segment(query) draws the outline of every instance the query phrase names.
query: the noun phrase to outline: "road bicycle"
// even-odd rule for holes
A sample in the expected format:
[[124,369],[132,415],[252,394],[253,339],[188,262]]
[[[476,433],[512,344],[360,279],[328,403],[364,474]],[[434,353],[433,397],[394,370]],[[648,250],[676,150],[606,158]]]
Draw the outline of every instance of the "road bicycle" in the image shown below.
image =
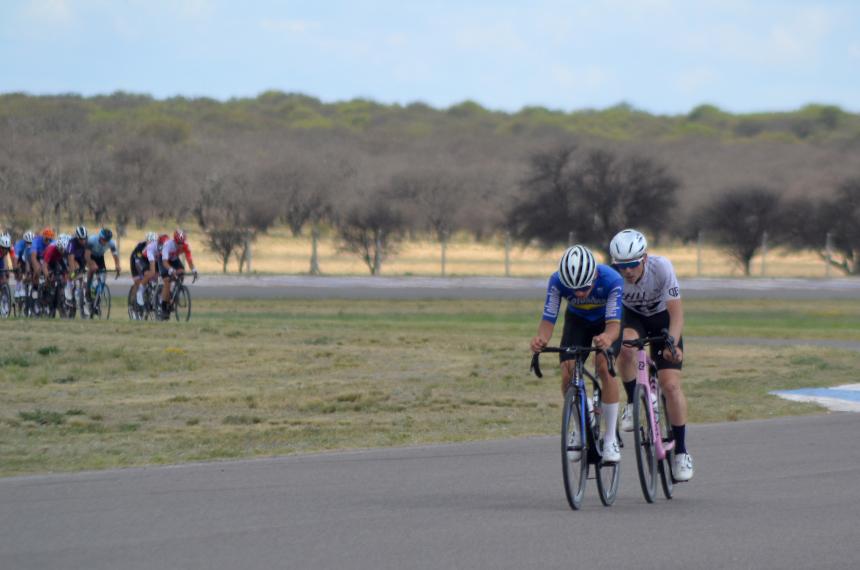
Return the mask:
[[144,284],[139,285],[143,290],[144,305],[140,306],[136,300],[136,296],[132,294],[132,290],[129,288],[128,303],[128,312],[130,320],[154,320],[160,311],[160,301],[154,280],[151,280]]
[[107,320],[110,316],[111,302],[111,294],[110,289],[106,281],[106,269],[101,269],[96,272],[93,281],[90,286],[89,295],[86,304],[88,308],[87,314],[90,319],[98,318]]
[[[598,491],[602,504],[610,507],[616,499],[620,478],[620,463],[603,463],[602,458],[601,420],[602,414],[601,385],[596,373],[592,374],[583,366],[589,353],[605,354],[611,373],[614,377],[613,357],[612,352],[594,347],[545,347],[540,353],[566,353],[575,356],[574,372],[564,398],[561,435],[561,449],[564,485],[568,502],[573,511],[580,508],[584,494],[590,466],[594,466]],[[530,370],[539,378],[543,376],[539,364],[539,353],[533,353]],[[590,379],[592,386],[592,399],[588,399],[585,378]],[[618,437],[619,445],[623,444]]]
[[[191,297],[189,289],[184,284],[184,272],[180,273],[174,273],[171,275],[168,283],[173,285],[170,293],[168,307],[168,312],[165,316],[161,307],[161,302],[163,291],[163,283],[159,283],[156,289],[156,315],[159,320],[169,320],[171,311],[177,321],[183,320],[188,321],[191,315]],[[198,279],[196,273],[193,277],[192,284]]]
[[643,494],[648,503],[653,503],[656,498],[656,481],[659,472],[662,489],[667,500],[672,498],[675,480],[672,471],[672,462],[674,458],[674,442],[666,399],[659,385],[657,367],[647,354],[645,347],[656,342],[664,343],[674,356],[675,352],[674,340],[665,328],[660,336],[624,340],[623,345],[637,349],[637,375],[633,403],[633,430],[638,474]]
[[0,318],[5,319],[16,316],[16,307],[11,287],[8,281],[9,277],[12,273],[12,271],[4,269],[0,271],[0,275],[7,277],[7,282],[1,285],[0,286]]

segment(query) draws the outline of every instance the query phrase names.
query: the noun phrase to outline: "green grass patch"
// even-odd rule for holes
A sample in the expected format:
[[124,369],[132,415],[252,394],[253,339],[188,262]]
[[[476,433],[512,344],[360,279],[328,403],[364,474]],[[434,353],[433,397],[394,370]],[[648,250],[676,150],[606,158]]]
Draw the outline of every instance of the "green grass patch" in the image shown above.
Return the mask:
[[[529,301],[369,301],[195,300],[192,323],[158,323],[121,321],[3,321],[4,356],[0,358],[0,419],[0,474],[5,475],[299,453],[322,450],[461,441],[557,433],[560,398],[557,359],[543,359],[546,376],[540,380],[528,374],[528,342],[537,327],[543,299]],[[728,343],[741,337],[860,340],[860,301],[819,301],[814,307],[790,301],[697,301],[686,301],[684,384],[692,422],[729,421],[821,412],[815,405],[788,402],[770,395],[771,390],[834,385],[859,381],[860,363],[857,352],[802,346],[746,346]],[[706,343],[705,337],[722,337],[719,343]],[[52,347],[42,358],[38,350]],[[84,335],[88,346],[77,346]]]

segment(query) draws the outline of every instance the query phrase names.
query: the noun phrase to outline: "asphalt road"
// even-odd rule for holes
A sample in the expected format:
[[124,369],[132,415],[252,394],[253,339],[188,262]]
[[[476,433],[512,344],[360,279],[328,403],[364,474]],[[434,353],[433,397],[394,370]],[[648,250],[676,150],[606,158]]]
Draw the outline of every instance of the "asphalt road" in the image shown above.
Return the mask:
[[[190,288],[194,298],[284,298],[307,299],[334,298],[365,299],[543,299],[546,291],[546,279],[474,277],[462,278],[403,277],[379,277],[235,276],[205,275]],[[768,298],[797,299],[860,299],[860,279],[837,279],[823,280],[801,279],[752,279],[681,279],[682,297],[687,298]],[[109,279],[109,285],[124,302],[131,280],[125,276],[116,281]]]
[[860,414],[832,414],[811,417],[693,426],[688,439],[697,464],[695,480],[677,487],[675,500],[646,504],[641,496],[630,446],[625,449],[620,497],[612,508],[601,507],[593,482],[589,483],[582,511],[569,511],[563,494],[557,437],[302,456],[283,458],[0,480],[0,569],[295,569],[566,568],[706,569],[719,568],[860,568],[860,437]]

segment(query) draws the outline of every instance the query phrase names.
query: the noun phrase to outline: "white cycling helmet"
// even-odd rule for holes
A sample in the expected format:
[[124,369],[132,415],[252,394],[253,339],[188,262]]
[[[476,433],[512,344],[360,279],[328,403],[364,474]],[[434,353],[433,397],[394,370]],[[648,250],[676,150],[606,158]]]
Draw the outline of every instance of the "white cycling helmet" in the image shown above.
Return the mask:
[[591,251],[587,248],[581,245],[576,245],[567,249],[563,255],[560,262],[558,272],[561,283],[566,287],[572,289],[581,289],[592,285],[596,275],[597,264]]
[[31,245],[34,238],[35,237],[33,232],[31,231],[26,231],[23,236],[24,242]]
[[157,240],[158,238],[158,234],[154,232],[148,232],[145,237],[145,242],[150,243]]
[[68,250],[70,241],[70,236],[66,234],[62,234],[58,239],[56,243],[57,243],[57,247],[59,251],[64,252]]
[[632,229],[625,229],[614,236],[610,244],[610,252],[613,263],[622,263],[641,259],[647,252],[647,241],[643,234],[636,230]]
[[5,249],[10,249],[12,244],[11,243],[11,238],[9,234],[7,233],[3,233],[5,234],[0,235],[0,247],[7,248]]
[[85,226],[81,225],[76,228],[75,233],[75,237],[79,239],[86,239],[88,236],[88,232]]

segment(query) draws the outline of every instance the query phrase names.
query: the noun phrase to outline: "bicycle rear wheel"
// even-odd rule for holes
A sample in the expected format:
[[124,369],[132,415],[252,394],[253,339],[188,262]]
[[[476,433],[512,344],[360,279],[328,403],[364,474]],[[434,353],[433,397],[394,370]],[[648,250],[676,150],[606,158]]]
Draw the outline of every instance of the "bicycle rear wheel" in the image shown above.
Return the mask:
[[655,451],[653,443],[653,434],[648,409],[648,395],[645,389],[640,383],[635,386],[633,417],[634,431],[634,445],[636,452],[637,469],[643,494],[648,503],[653,503],[655,499],[657,470]]
[[[665,497],[671,500],[673,493],[674,478],[672,472],[672,466],[675,454],[674,449],[666,452],[665,458],[659,462],[659,471],[661,483]],[[668,443],[674,441],[668,409],[665,396],[661,391],[659,400],[660,406],[659,422],[661,437],[664,447]]]
[[564,483],[566,496],[570,506],[574,511],[580,508],[585,489],[588,471],[588,455],[583,432],[581,428],[581,406],[575,387],[570,387],[566,392],[563,409],[561,441],[561,447]]
[[11,295],[7,284],[0,285],[0,318],[6,319],[13,315],[13,304]]
[[183,320],[188,321],[190,320],[191,310],[191,298],[189,290],[183,285],[179,285],[178,289],[175,295],[174,306],[174,313],[177,321]]
[[[596,466],[596,480],[600,499],[604,506],[611,506],[616,499],[620,480],[620,462],[616,463],[603,463],[602,459],[598,459]],[[592,440],[599,441],[599,429],[592,430]]]

